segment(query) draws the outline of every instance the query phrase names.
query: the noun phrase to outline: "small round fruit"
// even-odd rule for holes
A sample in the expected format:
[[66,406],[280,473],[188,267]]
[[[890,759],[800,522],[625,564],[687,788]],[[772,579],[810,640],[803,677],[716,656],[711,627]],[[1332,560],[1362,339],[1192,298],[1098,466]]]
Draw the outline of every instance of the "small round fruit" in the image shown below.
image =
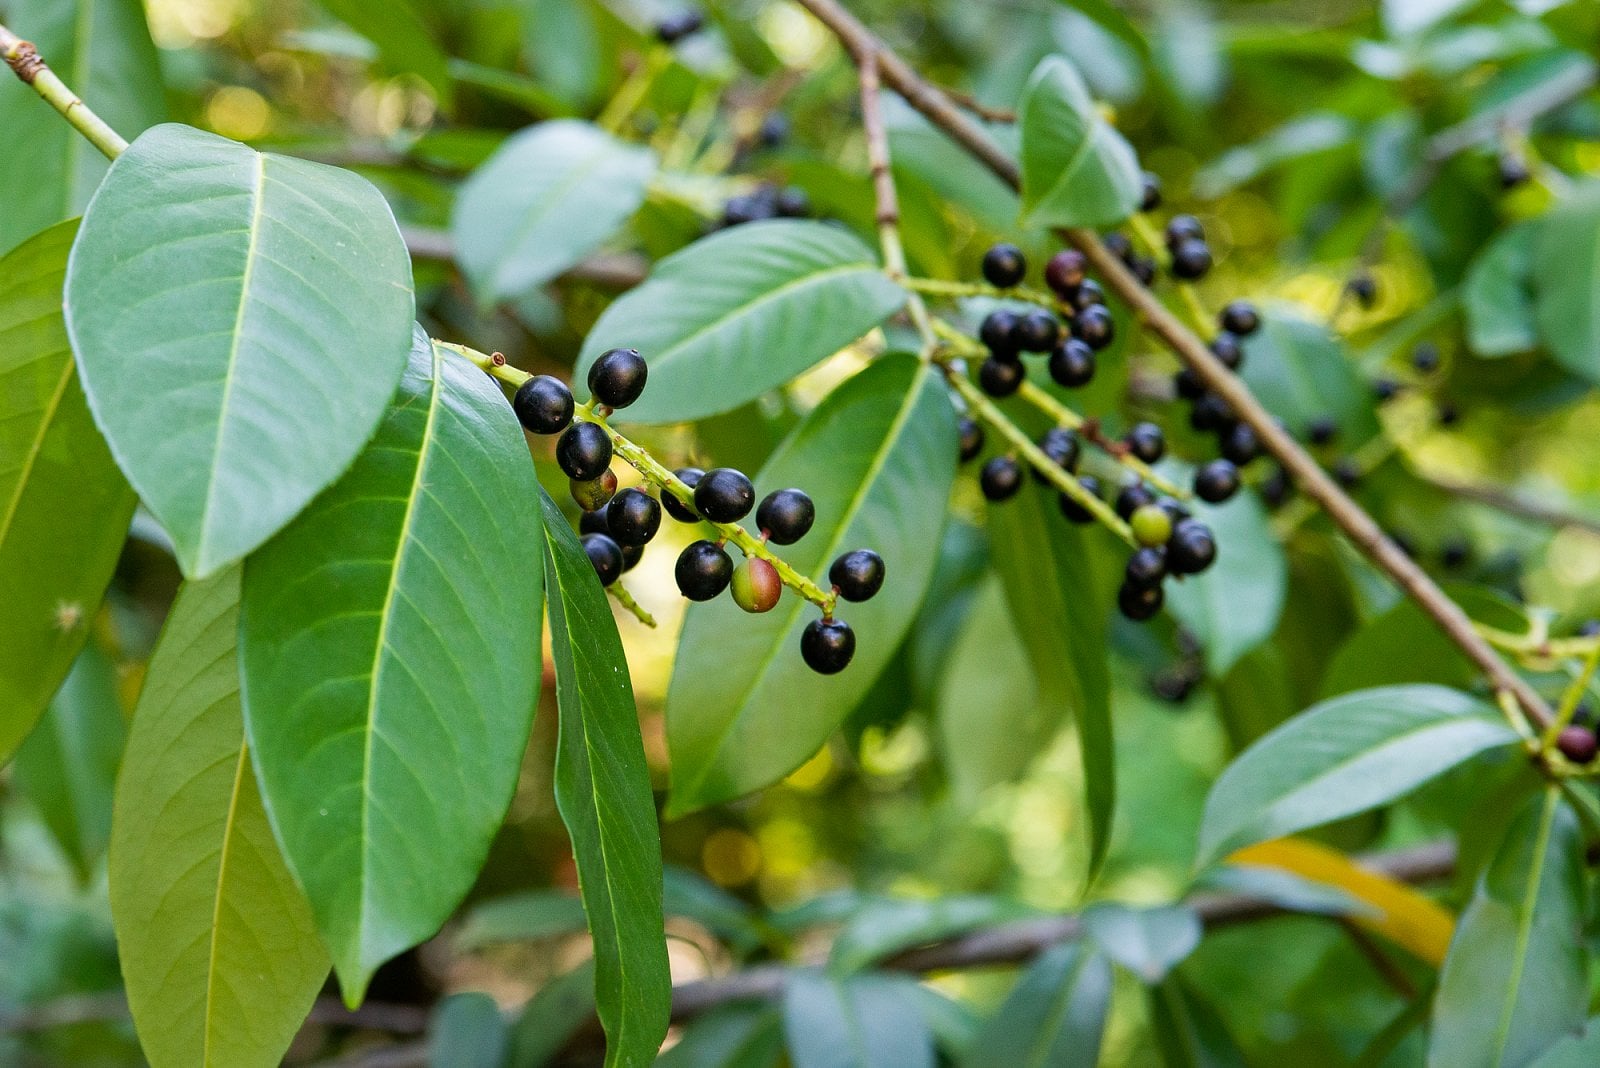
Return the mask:
[[777,572],[771,563],[761,557],[751,557],[734,569],[731,581],[733,599],[738,606],[747,612],[757,614],[769,611],[778,604],[782,590],[782,584]]
[[569,489],[573,500],[586,512],[593,512],[606,506],[613,498],[617,490],[617,477],[607,468],[597,478],[587,481],[570,480]]
[[648,543],[657,533],[661,520],[661,507],[655,499],[637,488],[628,488],[617,494],[606,508],[610,536],[622,546],[641,546]]
[[1375,400],[1381,404],[1392,400],[1400,391],[1400,385],[1398,381],[1388,376],[1383,376],[1374,381],[1372,387]]
[[1263,500],[1271,509],[1279,507],[1288,500],[1293,488],[1292,483],[1286,470],[1280,465],[1258,486]]
[[869,549],[858,549],[843,554],[836,559],[830,567],[829,582],[839,590],[839,595],[847,601],[860,602],[870,599],[881,589],[885,578],[885,563],[878,553]]
[[1164,233],[1165,240],[1169,248],[1187,240],[1204,240],[1203,228],[1197,218],[1190,214],[1179,214],[1172,217],[1166,225]]
[[1347,490],[1354,488],[1360,481],[1363,473],[1358,463],[1351,457],[1341,457],[1333,465],[1331,473],[1335,481],[1343,488]]
[[1369,309],[1375,305],[1377,297],[1377,284],[1371,273],[1361,272],[1352,276],[1346,283],[1345,290],[1362,308]]
[[1072,303],[1074,308],[1080,311],[1092,306],[1103,306],[1105,302],[1105,296],[1103,288],[1096,282],[1091,279],[1087,279],[1078,286],[1073,296]]
[[1049,374],[1056,383],[1067,388],[1078,388],[1088,384],[1093,379],[1096,369],[1096,359],[1094,351],[1085,343],[1074,338],[1064,342],[1051,353],[1048,363]]
[[1006,309],[997,309],[987,314],[980,324],[979,331],[980,339],[993,355],[1003,358],[1014,358],[1018,351],[1017,329],[1019,322],[1018,314]]
[[1222,329],[1241,337],[1254,334],[1260,325],[1260,317],[1256,308],[1251,302],[1244,300],[1236,300],[1225,305],[1219,315],[1219,324]]
[[1103,349],[1111,343],[1115,334],[1115,322],[1111,312],[1102,305],[1094,305],[1081,310],[1073,320],[1072,329],[1074,336],[1092,349],[1099,350]]
[[1160,180],[1153,172],[1145,171],[1141,175],[1142,189],[1140,208],[1140,212],[1149,212],[1159,207],[1162,201],[1162,194]]
[[555,452],[557,463],[570,479],[579,482],[589,482],[598,478],[608,469],[613,452],[610,438],[606,431],[594,423],[580,422],[569,427],[558,440]]
[[1082,253],[1075,249],[1066,249],[1057,253],[1047,262],[1045,270],[1045,283],[1061,299],[1068,300],[1085,280],[1087,262]]
[[1438,347],[1430,342],[1422,342],[1415,346],[1411,355],[1411,362],[1414,369],[1420,374],[1427,375],[1437,370],[1440,364],[1440,353]]
[[788,138],[790,131],[790,122],[787,116],[781,113],[775,112],[764,117],[757,133],[757,140],[762,146],[770,148],[779,146]]
[[1134,425],[1123,438],[1130,454],[1147,464],[1153,464],[1159,461],[1164,454],[1165,448],[1164,434],[1160,427],[1150,422],[1141,422]]
[[1205,464],[1196,471],[1194,478],[1194,491],[1202,500],[1212,503],[1220,503],[1230,498],[1238,491],[1240,484],[1238,468],[1230,461],[1225,459],[1218,459]]
[[782,189],[775,197],[776,214],[783,218],[805,218],[809,216],[811,207],[808,194],[803,189],[793,186]]
[[778,545],[788,545],[798,541],[811,529],[815,518],[815,509],[811,498],[801,490],[792,488],[771,492],[761,501],[756,513],[757,528],[764,533],[771,542]]
[[1017,392],[1026,376],[1026,370],[1020,362],[992,356],[984,360],[979,369],[978,381],[981,389],[990,396],[1000,398],[1011,396]]
[[1259,456],[1261,448],[1258,436],[1251,426],[1239,422],[1220,435],[1219,445],[1223,458],[1232,462],[1237,466],[1247,464]]
[[1118,607],[1120,612],[1131,621],[1140,622],[1150,619],[1159,612],[1164,602],[1164,595],[1160,586],[1140,587],[1124,582],[1118,591]]
[[1166,560],[1169,573],[1176,575],[1195,574],[1203,571],[1215,561],[1217,550],[1214,537],[1209,527],[1196,519],[1186,519],[1176,524],[1166,547]]
[[1322,446],[1330,443],[1337,437],[1339,428],[1337,423],[1332,416],[1320,416],[1312,420],[1307,426],[1307,438],[1313,445]]
[[679,555],[674,572],[677,585],[684,596],[693,601],[706,601],[714,598],[729,586],[734,569],[731,559],[724,549],[711,541],[699,540],[688,545]]
[[515,392],[512,403],[515,414],[524,428],[533,433],[544,435],[554,434],[563,430],[571,423],[575,407],[574,399],[569,388],[557,378],[546,374],[527,379]]
[[1172,247],[1170,269],[1173,275],[1180,280],[1191,281],[1197,280],[1205,276],[1214,264],[1210,248],[1202,239],[1188,239],[1178,243]]
[[1158,504],[1153,503],[1142,505],[1135,509],[1128,520],[1135,538],[1142,546],[1151,547],[1162,546],[1170,539],[1173,529],[1173,520],[1166,510]]
[[[1072,472],[1076,467],[1081,453],[1081,444],[1076,434],[1064,427],[1053,427],[1044,434],[1037,443],[1041,451],[1059,467]],[[1043,473],[1035,470],[1035,477],[1042,481],[1048,481]]]
[[[1077,524],[1086,524],[1094,520],[1094,514],[1071,495],[1061,492],[1058,498],[1058,503],[1063,516],[1070,522]],[[1078,484],[1089,497],[1099,498],[1101,488],[1099,480],[1093,476],[1085,475],[1078,478]]]
[[589,369],[587,383],[593,398],[600,403],[614,409],[625,408],[637,400],[644,390],[648,375],[647,364],[636,349],[619,349],[604,352]]
[[1124,234],[1120,232],[1109,232],[1103,235],[1102,242],[1107,250],[1126,265],[1130,265],[1135,254],[1131,240]]
[[1470,560],[1472,553],[1471,545],[1464,538],[1456,537],[1446,541],[1441,548],[1440,552],[1442,565],[1447,569],[1454,570],[1462,568]]
[[1152,257],[1141,255],[1134,257],[1128,265],[1133,274],[1143,286],[1150,287],[1155,281],[1158,271],[1157,261]]
[[1592,762],[1600,751],[1600,741],[1593,730],[1583,726],[1569,725],[1560,732],[1557,739],[1557,747],[1564,757],[1576,764],[1584,765]]
[[1220,395],[1207,391],[1195,399],[1189,415],[1190,426],[1197,431],[1220,431],[1234,424],[1236,418],[1231,408]]
[[580,535],[594,533],[609,534],[606,511],[602,509],[591,511],[585,511],[580,515],[578,527]]
[[1155,503],[1155,495],[1140,482],[1129,482],[1120,489],[1115,500],[1114,509],[1119,516],[1127,522],[1140,507]]
[[1437,406],[1436,417],[1441,427],[1449,427],[1454,425],[1459,421],[1460,413],[1455,404],[1450,402],[1442,402]]
[[1191,512],[1177,500],[1171,497],[1163,496],[1156,501],[1156,506],[1166,513],[1174,525],[1183,520],[1190,518]]
[[1033,309],[1023,315],[1018,321],[1015,331],[1015,337],[1018,348],[1025,352],[1040,353],[1048,352],[1056,345],[1061,333],[1059,324],[1053,315],[1042,309]]
[[959,460],[963,463],[970,461],[982,451],[985,441],[985,431],[980,423],[970,418],[962,418],[958,426],[959,446]]
[[687,10],[664,18],[656,24],[655,31],[658,39],[662,42],[670,45],[699,31],[703,26],[703,17],[699,11]]
[[[700,521],[700,516],[673,494],[663,491],[661,502],[669,515],[679,522],[692,523]],[[705,473],[701,468],[687,467],[675,470],[674,475],[693,491]]]
[[1026,272],[1026,260],[1021,250],[1015,244],[1001,243],[993,246],[985,254],[982,261],[982,273],[986,281],[995,287],[1008,288],[1017,285],[1023,280]]
[[1158,546],[1146,546],[1137,550],[1131,555],[1125,568],[1125,583],[1144,590],[1159,585],[1167,573],[1164,549]]
[[980,470],[979,483],[983,495],[992,502],[1004,501],[1015,495],[1022,485],[1022,471],[1017,461],[1008,456],[996,456],[987,461]]
[[1218,334],[1211,342],[1209,346],[1212,353],[1227,367],[1231,370],[1236,370],[1241,366],[1244,356],[1243,347],[1238,336],[1230,332],[1225,331]]
[[844,670],[850,663],[855,650],[856,640],[852,629],[844,621],[819,619],[809,623],[803,631],[801,639],[801,652],[806,665],[820,674],[831,675]]
[[1173,379],[1175,392],[1178,397],[1189,400],[1196,400],[1205,394],[1206,388],[1203,382],[1191,368],[1185,367],[1176,372]]
[[607,534],[585,534],[581,539],[585,551],[603,586],[608,586],[617,580],[624,568],[623,551],[616,541]]
[[623,572],[625,573],[635,568],[642,559],[645,549],[643,545],[621,546],[623,558]]
[[1531,179],[1531,171],[1526,160],[1520,153],[1505,151],[1498,155],[1496,166],[1498,180],[1502,189],[1508,190],[1521,186]]
[[694,504],[697,511],[709,521],[721,523],[737,522],[749,513],[754,503],[754,488],[749,478],[734,468],[717,468],[703,473],[694,489]]

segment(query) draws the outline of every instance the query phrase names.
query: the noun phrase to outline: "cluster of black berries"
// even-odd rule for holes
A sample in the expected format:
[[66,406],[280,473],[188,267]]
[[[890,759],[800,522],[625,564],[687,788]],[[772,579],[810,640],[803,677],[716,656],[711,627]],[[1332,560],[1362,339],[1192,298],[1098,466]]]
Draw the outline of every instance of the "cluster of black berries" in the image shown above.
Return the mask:
[[780,187],[772,183],[763,183],[750,192],[731,197],[725,204],[716,228],[726,228],[752,222],[777,218],[805,218],[810,216],[811,207],[808,195],[798,187]]
[[[1114,338],[1115,324],[1099,285],[1085,277],[1085,259],[1075,250],[1066,250],[1053,257],[1046,266],[1045,279],[1069,315],[1067,332],[1049,309],[1037,307],[1021,312],[1000,308],[988,314],[979,326],[979,337],[989,354],[978,370],[979,385],[988,395],[1001,398],[1015,394],[1027,375],[1021,358],[1024,353],[1049,354],[1047,366],[1052,378],[1063,387],[1076,388],[1086,385],[1096,372],[1096,352],[1108,346]],[[982,275],[992,285],[1006,289],[1018,285],[1026,275],[1026,261],[1020,249],[1010,244],[998,244],[987,251],[982,262]]]
[[1199,573],[1210,567],[1216,558],[1217,549],[1213,533],[1207,525],[1192,516],[1180,502],[1168,497],[1158,497],[1139,482],[1123,486],[1115,501],[1116,513],[1127,521],[1139,546],[1126,563],[1123,582],[1118,592],[1118,608],[1127,618],[1137,621],[1149,619],[1159,611],[1164,601],[1162,583],[1165,578]]

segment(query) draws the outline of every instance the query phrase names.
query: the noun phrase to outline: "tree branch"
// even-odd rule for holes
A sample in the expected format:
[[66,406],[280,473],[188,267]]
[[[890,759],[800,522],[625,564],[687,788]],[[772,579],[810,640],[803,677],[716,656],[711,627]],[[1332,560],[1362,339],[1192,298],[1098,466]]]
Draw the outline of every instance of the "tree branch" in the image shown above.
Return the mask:
[[1485,506],[1506,514],[1553,527],[1576,527],[1592,533],[1600,534],[1600,518],[1578,514],[1538,501],[1534,501],[1497,487],[1473,484],[1423,474],[1419,476],[1426,482],[1447,493]]
[[32,43],[21,38],[4,26],[0,24],[0,55],[21,81],[32,88],[103,154],[109,159],[114,159],[126,149],[128,143],[92,111],[84,103],[46,64]]

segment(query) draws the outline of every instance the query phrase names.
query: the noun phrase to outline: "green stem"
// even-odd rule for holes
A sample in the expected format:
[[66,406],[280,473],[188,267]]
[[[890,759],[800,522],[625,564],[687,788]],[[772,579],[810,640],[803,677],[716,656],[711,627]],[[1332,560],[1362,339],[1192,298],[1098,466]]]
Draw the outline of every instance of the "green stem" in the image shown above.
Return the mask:
[[616,133],[647,95],[658,75],[670,64],[672,57],[670,50],[664,47],[650,47],[644,58],[627,77],[595,121],[600,128],[610,133]]
[[1543,747],[1548,749],[1554,746],[1559,735],[1571,722],[1583,695],[1600,664],[1600,642],[1595,642],[1589,651],[1578,674],[1565,689],[1553,720],[1544,730],[1542,739]]
[[648,627],[654,629],[659,625],[653,616],[639,604],[623,586],[619,580],[606,587],[606,591],[643,624]]
[[[1173,285],[1192,327],[1203,338],[1210,338],[1215,332],[1212,321],[1191,283],[1179,281]],[[1129,225],[1136,238],[1150,255],[1160,256],[1162,240],[1148,219],[1141,215],[1136,214],[1129,219]]]
[[42,60],[33,44],[19,37],[4,26],[0,24],[0,55],[22,81],[53,107],[106,158],[114,160],[128,147],[128,142],[88,107]]
[[952,281],[915,277],[897,279],[908,288],[927,295],[957,298],[964,297],[989,297],[997,299],[1017,299],[1050,308],[1058,308],[1059,303],[1053,294],[1023,286],[1001,288],[978,282]]

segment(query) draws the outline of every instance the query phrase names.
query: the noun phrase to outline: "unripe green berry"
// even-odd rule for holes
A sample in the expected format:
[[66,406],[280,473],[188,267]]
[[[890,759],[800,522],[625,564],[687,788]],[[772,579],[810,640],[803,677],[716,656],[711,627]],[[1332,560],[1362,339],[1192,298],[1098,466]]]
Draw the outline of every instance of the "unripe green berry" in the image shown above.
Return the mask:
[[1129,520],[1132,531],[1136,539],[1141,545],[1150,547],[1163,546],[1172,534],[1172,518],[1159,504],[1145,504],[1135,510]]
[[744,610],[751,613],[763,613],[769,611],[778,604],[783,584],[771,562],[759,557],[751,557],[735,569],[731,583],[733,600]]
[[570,480],[570,490],[573,500],[586,512],[592,512],[606,506],[616,493],[618,483],[615,474],[607,468],[598,478],[586,481]]

